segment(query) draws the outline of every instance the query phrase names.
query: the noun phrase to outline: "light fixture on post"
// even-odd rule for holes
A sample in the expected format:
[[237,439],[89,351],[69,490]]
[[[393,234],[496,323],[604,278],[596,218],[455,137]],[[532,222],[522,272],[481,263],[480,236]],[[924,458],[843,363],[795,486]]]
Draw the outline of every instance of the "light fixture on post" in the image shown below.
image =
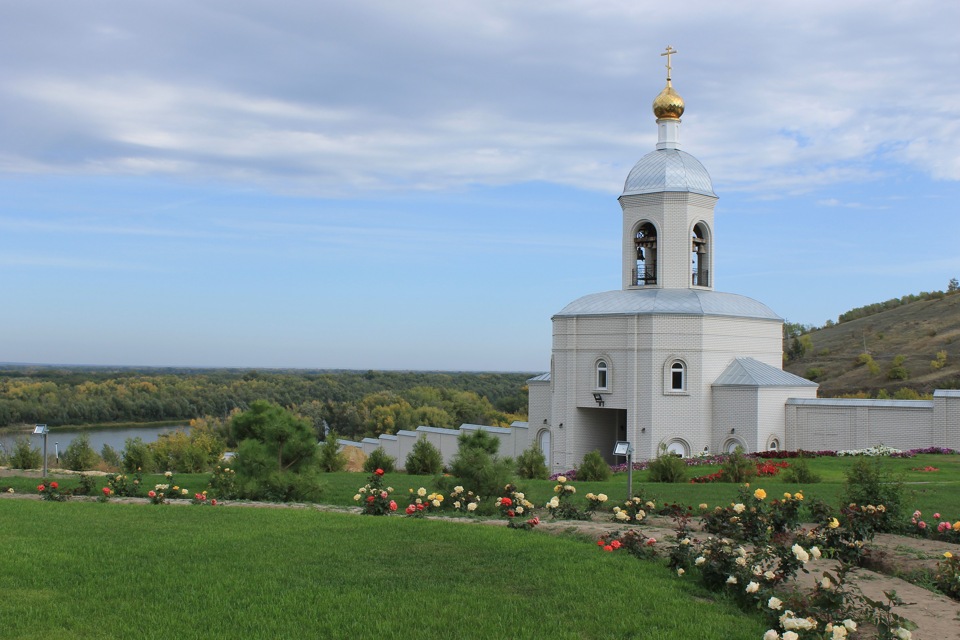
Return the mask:
[[628,482],[628,490],[627,501],[631,500],[633,496],[632,491],[632,454],[634,453],[634,449],[632,445],[629,441],[616,441],[613,453],[614,456],[626,456],[627,460]]
[[594,398],[600,408],[604,406],[604,400],[603,396],[599,393],[593,393]]
[[46,424],[37,424],[32,435],[39,435],[43,436],[43,467],[42,476],[46,479],[47,473],[47,438],[49,431]]

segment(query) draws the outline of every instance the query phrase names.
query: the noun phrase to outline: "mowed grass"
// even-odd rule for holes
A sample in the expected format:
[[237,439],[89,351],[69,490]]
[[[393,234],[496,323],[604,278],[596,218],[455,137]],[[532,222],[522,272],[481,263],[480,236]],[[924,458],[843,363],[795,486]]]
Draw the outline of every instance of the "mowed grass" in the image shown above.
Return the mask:
[[5,638],[431,638],[706,638],[755,639],[764,633],[761,621],[675,577],[663,564],[639,561],[623,553],[603,553],[587,541],[496,527],[395,517],[379,518],[296,509],[212,507],[79,502],[55,503],[0,499],[0,537],[4,546],[0,570],[0,634]]

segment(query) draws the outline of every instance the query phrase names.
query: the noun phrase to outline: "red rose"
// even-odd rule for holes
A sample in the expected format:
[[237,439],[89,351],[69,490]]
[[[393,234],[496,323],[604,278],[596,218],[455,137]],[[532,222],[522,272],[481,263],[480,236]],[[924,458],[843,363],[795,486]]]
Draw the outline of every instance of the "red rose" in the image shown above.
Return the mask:
[[604,540],[603,539],[599,539],[597,542],[597,545],[601,547],[602,547],[606,544]]
[[603,548],[603,550],[609,552],[611,552],[615,549],[610,545],[605,545]]
[[507,513],[508,517],[512,517],[511,518],[515,516],[515,513],[513,509],[507,511]]
[[397,505],[395,501],[391,500],[389,504],[389,507],[391,511],[396,511],[397,509]]
[[407,507],[405,511],[408,515],[412,515],[416,510],[415,506],[411,504]]
[[44,484],[40,484],[37,488],[38,491],[41,492],[45,491],[46,488]]
[[614,549],[618,549],[622,546],[619,540],[615,540],[611,542],[610,546]]
[[152,490],[148,492],[148,496],[151,498],[155,498],[156,496],[157,495],[155,491]]
[[109,496],[111,492],[111,490],[109,487],[105,486],[102,490],[103,494]]
[[54,481],[50,483],[51,490],[52,489],[57,489],[58,487],[58,483],[55,481]]
[[366,498],[367,502],[370,503],[374,502],[375,498],[375,497],[371,495]]
[[501,504],[505,506],[511,506],[512,504],[512,500],[507,497],[503,497],[502,500]]
[[424,510],[425,506],[423,503],[416,505],[416,509],[419,511],[420,511]]
[[217,503],[216,499],[212,499],[210,504],[214,506],[218,504]]
[[380,476],[384,475],[384,470],[381,468],[377,468],[375,471],[375,475]]

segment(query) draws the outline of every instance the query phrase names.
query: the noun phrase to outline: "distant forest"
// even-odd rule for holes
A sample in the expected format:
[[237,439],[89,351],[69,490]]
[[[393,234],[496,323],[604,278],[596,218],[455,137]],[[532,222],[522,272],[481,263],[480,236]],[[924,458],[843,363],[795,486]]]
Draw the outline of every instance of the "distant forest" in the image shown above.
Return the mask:
[[328,429],[348,438],[367,437],[420,426],[455,427],[463,423],[505,425],[526,417],[528,373],[468,373],[353,371],[336,372],[203,370],[151,370],[7,366],[0,369],[0,427],[20,424],[77,425],[127,422],[188,421],[202,418],[224,420],[237,411],[246,410],[254,400],[269,400],[313,421],[320,437]]

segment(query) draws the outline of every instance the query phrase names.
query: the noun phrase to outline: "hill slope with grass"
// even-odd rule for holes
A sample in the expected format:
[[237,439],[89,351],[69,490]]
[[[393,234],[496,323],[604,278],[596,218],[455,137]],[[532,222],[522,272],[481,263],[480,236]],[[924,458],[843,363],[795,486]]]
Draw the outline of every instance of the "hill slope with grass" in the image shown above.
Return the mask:
[[863,393],[870,397],[888,395],[892,397],[904,387],[925,394],[939,388],[960,388],[960,295],[951,293],[916,301],[808,332],[798,337],[804,344],[803,348],[793,348],[793,338],[785,340],[784,353],[795,355],[784,364],[785,370],[818,382],[821,386],[819,396],[826,397]]

